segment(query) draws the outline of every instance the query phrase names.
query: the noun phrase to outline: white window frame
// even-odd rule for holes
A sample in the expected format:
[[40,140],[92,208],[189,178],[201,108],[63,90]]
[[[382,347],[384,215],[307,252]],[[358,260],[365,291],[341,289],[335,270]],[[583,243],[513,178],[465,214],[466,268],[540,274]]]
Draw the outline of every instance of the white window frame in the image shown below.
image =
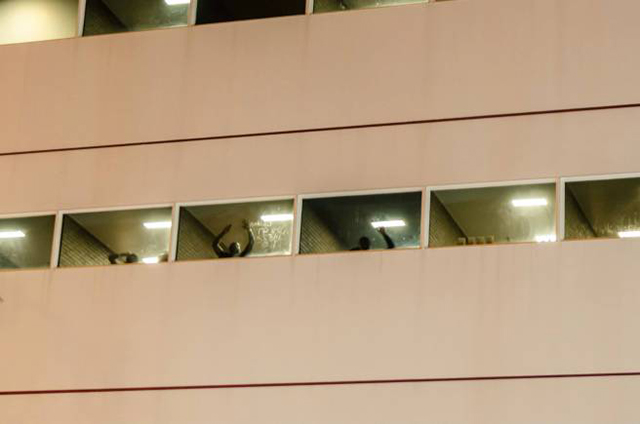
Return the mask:
[[[424,204],[425,191],[424,187],[409,187],[407,188],[373,189],[369,190],[346,191],[334,192],[318,193],[302,194],[297,196],[296,206],[297,206],[295,215],[296,221],[296,233],[294,249],[294,255],[300,255],[299,249],[301,236],[302,218],[303,202],[307,199],[315,199],[341,197],[350,197],[372,195],[390,194],[409,193],[420,192],[422,196],[422,204]],[[419,249],[423,249],[423,227],[422,223],[423,219],[421,219],[421,233],[419,239]],[[415,248],[398,248],[401,249],[417,249]],[[334,252],[338,254],[343,252]]]
[[[426,186],[426,197],[425,216],[422,218],[425,223],[424,238],[423,243],[426,249],[433,247],[429,246],[430,222],[431,194],[433,191],[450,190],[479,189],[481,188],[521,186],[544,184],[555,184],[555,209],[554,213],[555,225],[556,242],[560,241],[559,232],[558,211],[560,207],[558,198],[559,188],[559,178],[553,177],[548,178],[530,179],[519,180],[497,181],[478,183],[457,184]],[[496,243],[499,244],[506,244],[504,243]]]
[[[57,211],[56,230],[54,237],[54,255],[51,259],[55,259],[55,266],[53,260],[51,268],[59,268],[58,260],[60,256],[64,215],[68,215],[90,213],[113,212],[135,210],[140,210],[164,208],[171,208],[172,218],[171,217],[172,225],[169,241],[169,249],[167,263],[171,262],[171,254],[172,238],[174,231],[173,229],[175,217],[175,203],[161,203],[157,204],[150,204],[127,206],[102,207],[64,210]],[[103,266],[101,265],[86,265],[82,266],[72,267],[77,268],[97,266]]]
[[[271,201],[293,200],[293,218],[291,236],[291,252],[287,254],[269,256],[269,257],[288,256],[293,256],[295,251],[294,246],[297,216],[296,211],[296,202],[297,200],[295,195],[283,195],[281,196],[273,196],[242,198],[230,198],[224,199],[181,202],[175,204],[174,221],[172,225],[172,233],[170,254],[171,262],[178,262],[177,257],[178,234],[181,208],[185,207],[204,206],[212,206],[230,204],[236,204],[257,203]],[[179,261],[182,262],[190,262],[188,261]]]
[[559,234],[560,240],[565,241],[565,220],[566,216],[565,214],[566,192],[566,183],[575,182],[596,181],[629,179],[640,178],[640,172],[634,173],[622,173],[587,175],[582,176],[562,177],[560,179],[560,195],[561,207],[562,205],[559,221],[559,225],[560,229]]

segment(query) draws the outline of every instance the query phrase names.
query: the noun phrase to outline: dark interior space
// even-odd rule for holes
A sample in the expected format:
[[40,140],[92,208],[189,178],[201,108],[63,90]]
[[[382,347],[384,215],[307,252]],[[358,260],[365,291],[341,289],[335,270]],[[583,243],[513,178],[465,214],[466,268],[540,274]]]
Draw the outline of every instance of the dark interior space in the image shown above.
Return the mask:
[[197,24],[202,24],[234,21],[292,15],[305,14],[305,0],[199,0],[197,12]]

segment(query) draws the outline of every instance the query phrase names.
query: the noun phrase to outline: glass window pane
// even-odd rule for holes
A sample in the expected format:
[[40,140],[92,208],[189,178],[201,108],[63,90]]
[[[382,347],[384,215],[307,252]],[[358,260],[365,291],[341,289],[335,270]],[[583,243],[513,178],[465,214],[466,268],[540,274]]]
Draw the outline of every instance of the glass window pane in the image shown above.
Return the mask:
[[77,31],[78,0],[0,0],[0,44],[16,43],[54,39],[74,37]]
[[70,214],[64,215],[59,263],[60,267],[138,263],[155,263],[167,261],[171,228],[172,210],[168,207],[162,208]]
[[556,241],[555,230],[555,183],[475,188],[432,191],[430,199],[429,238],[429,247],[436,247],[475,244],[510,243],[519,242],[545,242]]
[[293,217],[293,199],[227,204],[181,207],[180,212],[180,222],[178,234],[177,260],[208,259],[247,256],[266,256],[291,254],[291,248]]
[[83,35],[91,35],[144,30],[170,27],[183,26],[187,24],[190,0],[87,0]]
[[318,13],[334,11],[351,10],[371,8],[420,3],[426,3],[428,0],[314,0],[314,13]]
[[305,14],[306,0],[202,0],[198,0],[196,24],[202,24],[233,21],[274,17],[292,15]]
[[624,179],[615,179],[591,181],[567,182],[565,186],[565,239],[616,238],[625,238],[640,237],[640,178],[628,178]]
[[327,198],[303,199],[302,225],[300,239],[300,253],[321,253],[354,250],[373,250],[393,248],[408,248],[420,246],[422,192],[332,197]]
[[54,214],[47,216],[1,219],[0,224],[0,269],[37,268],[49,267],[53,239],[55,218]]

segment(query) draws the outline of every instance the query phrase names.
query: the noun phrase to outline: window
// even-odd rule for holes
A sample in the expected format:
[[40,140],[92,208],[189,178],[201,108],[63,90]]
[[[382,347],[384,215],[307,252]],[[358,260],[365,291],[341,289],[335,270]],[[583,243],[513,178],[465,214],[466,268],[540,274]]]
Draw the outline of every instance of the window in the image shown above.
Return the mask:
[[300,253],[321,253],[354,250],[370,250],[397,248],[412,248],[420,246],[422,192],[403,192],[399,193],[307,198],[303,198],[300,240]]
[[0,44],[16,43],[74,37],[77,32],[78,0],[0,0]]
[[293,199],[276,200],[180,207],[180,222],[178,232],[177,261],[248,256],[266,256],[291,254],[291,249],[293,218]]
[[198,0],[197,18],[195,23],[202,24],[263,18],[290,15],[305,14],[306,0],[202,0]]
[[566,180],[564,194],[565,201],[564,222],[564,239],[617,238],[633,238],[640,237],[640,176],[631,178],[581,180],[577,181]]
[[83,213],[64,214],[59,262],[60,267],[139,263],[145,263],[150,264],[167,261],[171,229],[172,209],[168,207],[161,208]]
[[83,35],[91,35],[143,30],[187,25],[190,0],[87,0]]
[[39,268],[48,267],[50,263],[51,251],[55,221],[55,215],[48,215],[44,216],[0,219],[0,269]]
[[397,5],[401,5],[419,3],[425,3],[429,0],[314,0],[314,13],[318,13],[334,11],[350,10],[381,7]]
[[536,184],[454,189],[432,189],[430,196],[429,225],[429,247],[483,244],[525,242],[547,242],[556,241],[555,228],[555,183],[539,183]]

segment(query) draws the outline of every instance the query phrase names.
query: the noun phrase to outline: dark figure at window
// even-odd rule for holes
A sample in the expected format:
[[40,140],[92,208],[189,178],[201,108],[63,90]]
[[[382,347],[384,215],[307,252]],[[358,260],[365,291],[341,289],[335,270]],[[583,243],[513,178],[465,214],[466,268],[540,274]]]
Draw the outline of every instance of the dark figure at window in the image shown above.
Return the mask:
[[241,249],[240,243],[236,242],[231,243],[228,250],[221,241],[224,236],[229,232],[232,226],[231,224],[227,225],[218,236],[216,236],[212,244],[214,251],[219,258],[241,257],[245,257],[252,251],[255,241],[253,232],[246,220],[243,220],[243,228],[247,230],[248,238],[248,244],[244,250]]
[[[349,250],[352,250],[350,251],[369,250],[371,247],[371,242],[369,238],[364,236],[359,239],[359,245]],[[381,227],[376,229],[384,238],[387,245],[387,249],[392,249],[396,247],[393,241],[387,233],[385,227]]]
[[138,256],[133,253],[111,253],[108,258],[111,264],[123,264],[138,263]]

